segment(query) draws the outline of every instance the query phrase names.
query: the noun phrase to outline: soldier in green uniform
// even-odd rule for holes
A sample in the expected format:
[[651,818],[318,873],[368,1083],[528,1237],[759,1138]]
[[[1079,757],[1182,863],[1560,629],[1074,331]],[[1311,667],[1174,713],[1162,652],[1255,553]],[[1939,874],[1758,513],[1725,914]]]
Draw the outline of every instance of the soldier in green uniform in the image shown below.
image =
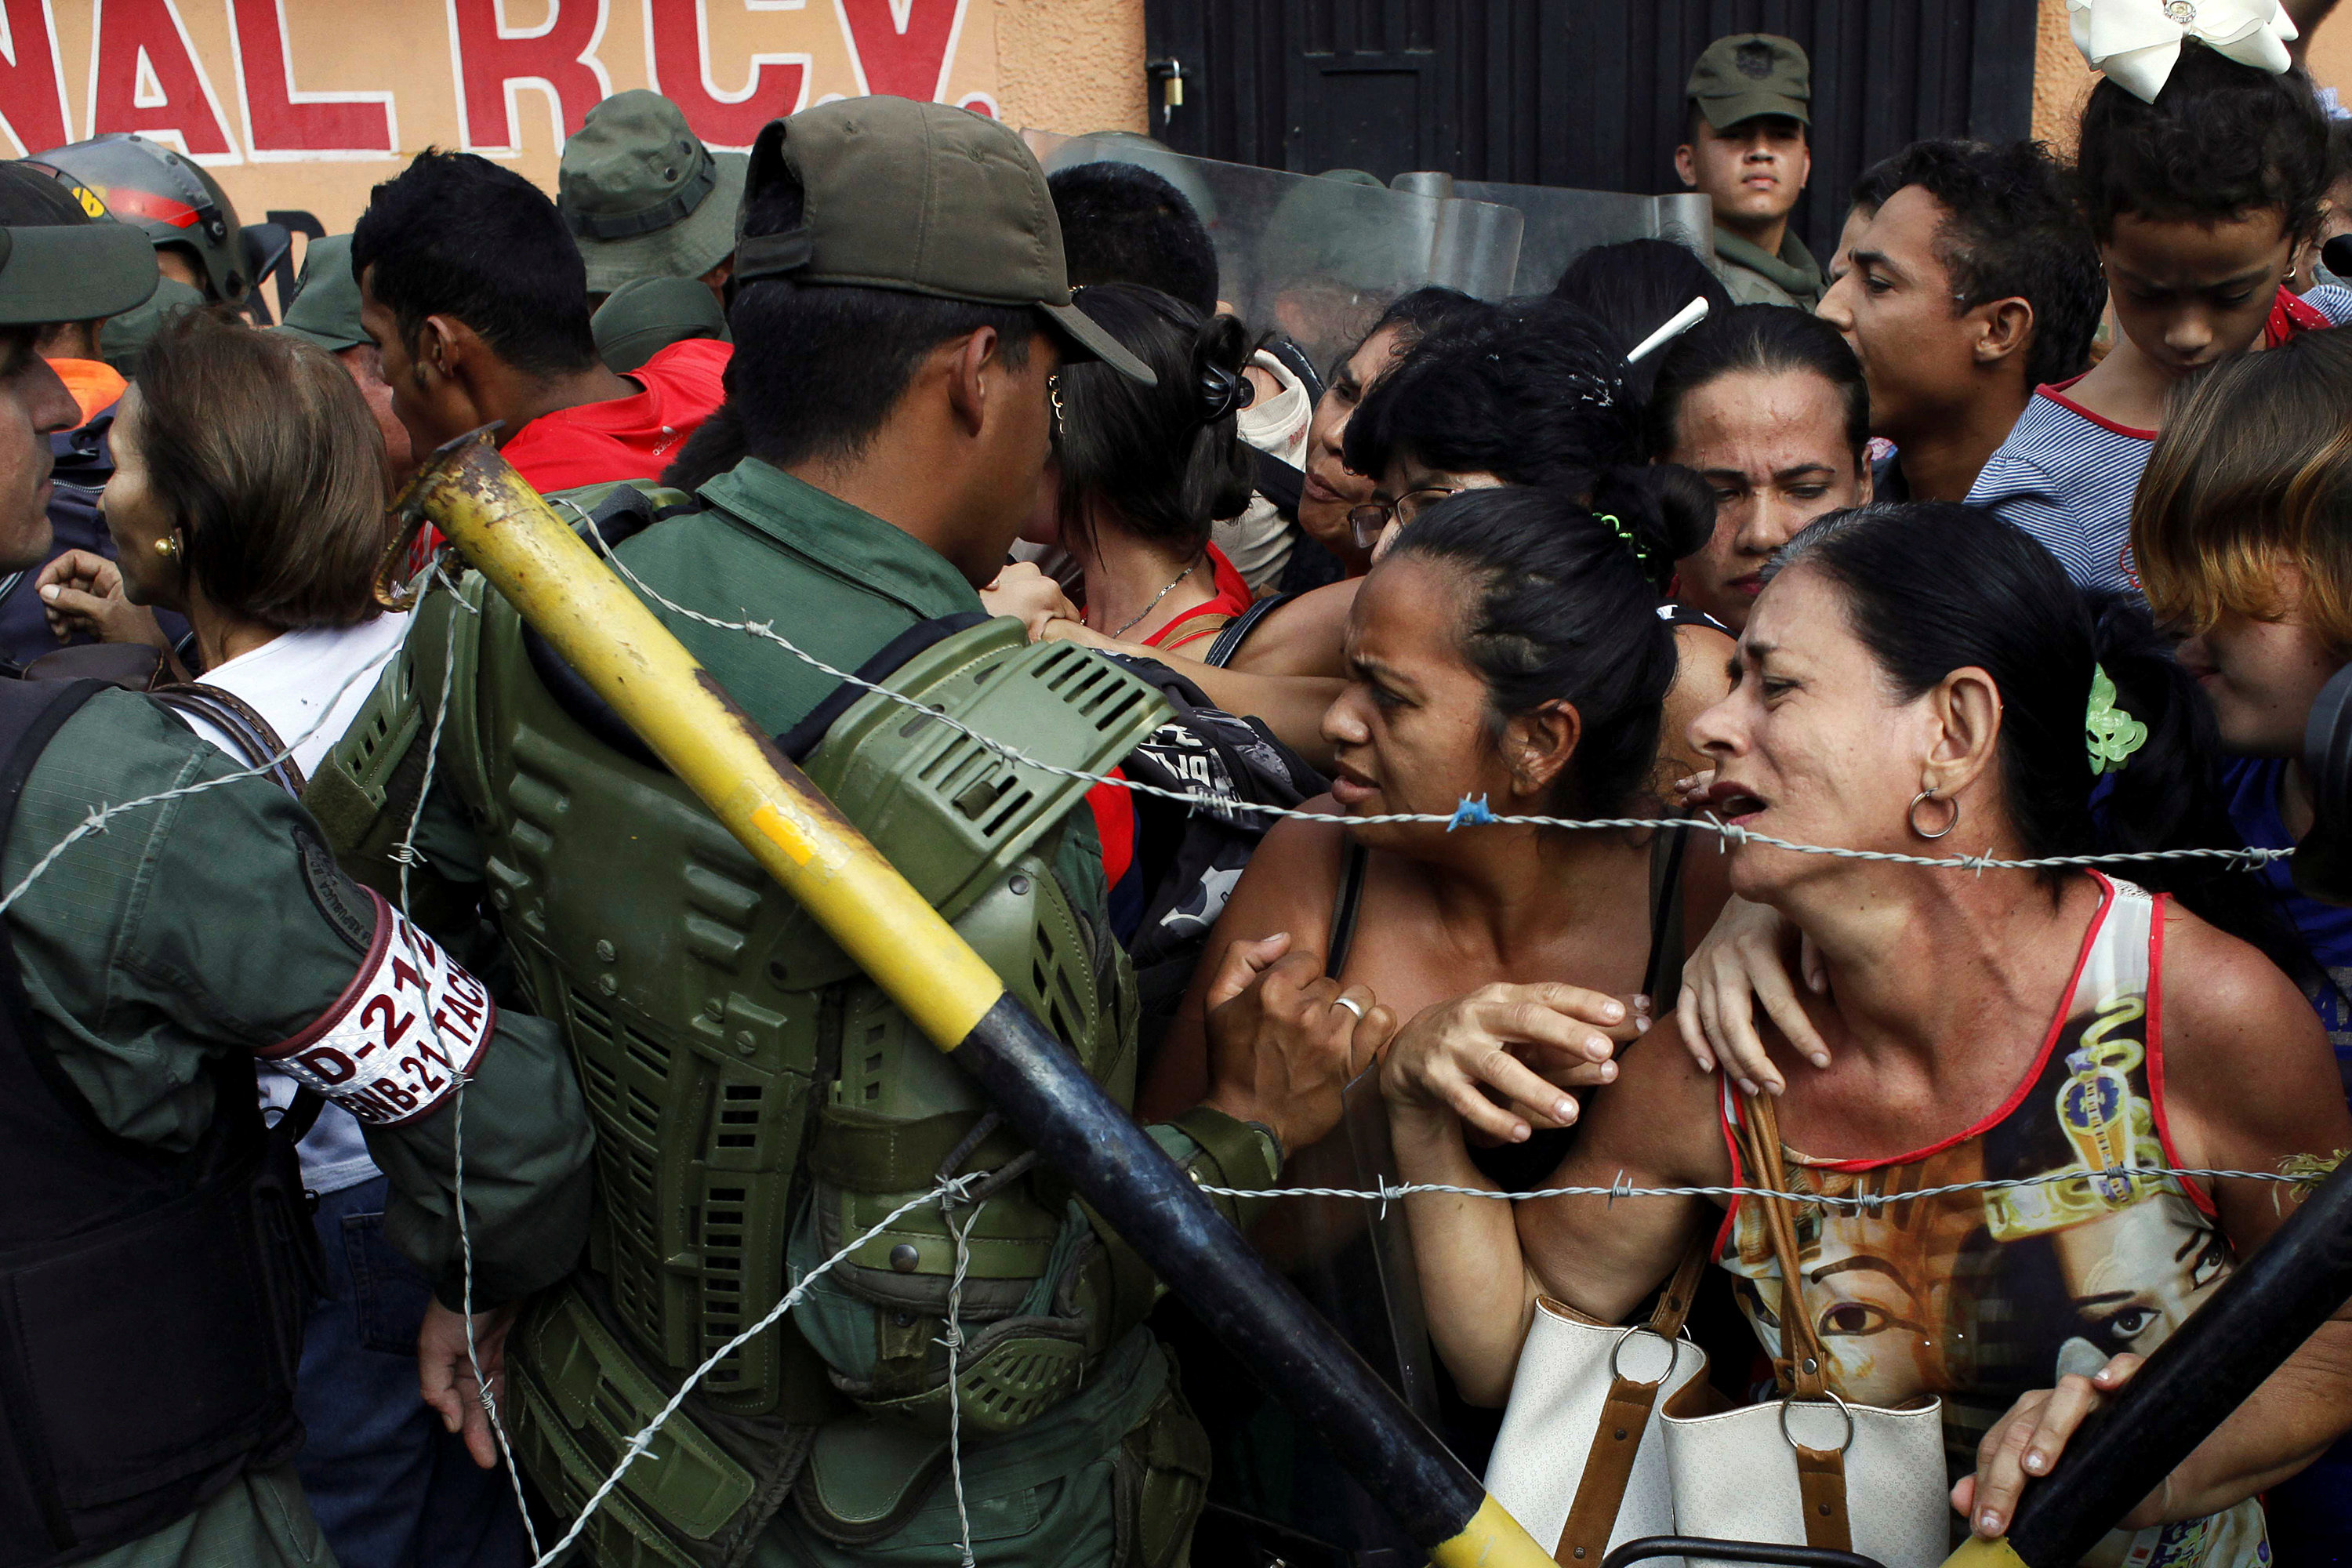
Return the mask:
[[1819,266],[1790,226],[1789,218],[1810,177],[1810,64],[1803,49],[1790,39],[1768,34],[1744,34],[1717,39],[1696,62],[1686,89],[1687,142],[1675,151],[1675,167],[1685,185],[1711,198],[1715,233],[1715,268],[1737,304],[1765,303],[1812,310],[1826,287]]
[[[1171,1564],[1182,1561],[1205,1478],[1206,1448],[1164,1352],[1140,1323],[1157,1287],[1130,1250],[1022,1148],[975,1087],[826,939],[498,595],[468,577],[462,599],[426,597],[402,660],[305,796],[362,877],[390,879],[388,849],[415,803],[436,710],[449,694],[415,874],[454,926],[493,913],[530,1005],[562,1020],[598,1135],[600,1184],[587,1266],[513,1324],[509,1416],[527,1468],[562,1511],[578,1510],[643,1426],[706,1357],[718,1362],[604,1505],[583,1538],[600,1565],[955,1563],[963,1534],[988,1564]],[[1160,720],[1160,701],[1118,667],[1072,644],[1029,644],[1018,621],[986,619],[980,597],[1037,500],[1052,443],[1057,363],[1092,354],[1142,380],[1150,373],[1069,304],[1059,233],[1043,173],[1011,131],[958,109],[881,96],[825,105],[769,126],[752,157],[736,274],[730,395],[752,457],[699,489],[698,509],[602,537],[670,629],[950,920],[1096,1077],[1124,1100],[1136,1079],[1134,975],[1111,935],[1086,784],[1014,764],[960,732],[720,622],[766,622],[835,670],[858,670],[1050,765],[1104,772]],[[1208,1102],[1151,1133],[1206,1184],[1265,1187],[1288,1149],[1335,1125],[1341,1087],[1385,1021],[1278,939],[1229,954]],[[856,1244],[778,1327],[720,1354],[817,1264]],[[956,1175],[980,1179],[961,1205],[921,1208],[867,1237],[892,1210]],[[950,1395],[950,1301],[964,1336]]]
[[[587,1235],[592,1136],[558,1034],[542,1021],[499,1010],[452,956],[339,872],[315,824],[271,778],[239,778],[225,754],[144,696],[85,682],[0,681],[0,880],[13,896],[0,927],[0,1565],[100,1563],[110,1568],[244,1568],[332,1563],[289,1463],[303,1435],[291,1406],[292,1375],[314,1278],[303,1248],[310,1229],[289,1135],[264,1129],[252,1063],[272,1058],[367,1122],[371,1152],[394,1183],[387,1228],[456,1303],[465,1285],[452,1187],[459,1071],[468,1073],[467,1150],[492,1176],[467,1188],[474,1302],[496,1305],[545,1287],[573,1266]],[[36,565],[47,552],[47,432],[77,423],[75,403],[33,345],[39,322],[113,315],[149,296],[157,282],[153,251],[138,230],[105,226],[0,228],[0,571]],[[487,1426],[447,1362],[434,1372],[448,1418]],[[123,805],[95,832],[83,825],[100,802]]]

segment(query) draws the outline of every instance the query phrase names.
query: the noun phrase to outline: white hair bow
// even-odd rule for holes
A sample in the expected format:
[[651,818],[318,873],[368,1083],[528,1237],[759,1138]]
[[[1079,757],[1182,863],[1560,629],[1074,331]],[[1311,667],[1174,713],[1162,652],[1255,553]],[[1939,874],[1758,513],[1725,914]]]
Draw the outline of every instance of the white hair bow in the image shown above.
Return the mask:
[[2300,35],[2277,0],[2068,0],[2072,37],[2090,66],[2145,101],[2153,102],[2172,72],[2185,40],[2191,38],[2239,63],[2276,74],[2291,68],[2286,44]]

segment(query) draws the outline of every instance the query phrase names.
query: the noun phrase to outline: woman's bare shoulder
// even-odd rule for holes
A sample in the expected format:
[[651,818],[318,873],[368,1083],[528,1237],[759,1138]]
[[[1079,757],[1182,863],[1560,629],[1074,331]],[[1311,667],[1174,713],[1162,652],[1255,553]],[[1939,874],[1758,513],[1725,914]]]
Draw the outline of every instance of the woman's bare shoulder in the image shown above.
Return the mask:
[[1340,658],[1347,622],[1361,579],[1349,579],[1300,594],[1267,614],[1232,658],[1230,668],[1256,675],[1338,677],[1345,674]]
[[[1303,942],[1320,942],[1343,869],[1349,832],[1339,825],[1286,817],[1274,824],[1253,854],[1220,922],[1219,936],[1222,941],[1287,931]],[[1339,806],[1328,795],[1305,801],[1298,809],[1309,813],[1339,815]]]

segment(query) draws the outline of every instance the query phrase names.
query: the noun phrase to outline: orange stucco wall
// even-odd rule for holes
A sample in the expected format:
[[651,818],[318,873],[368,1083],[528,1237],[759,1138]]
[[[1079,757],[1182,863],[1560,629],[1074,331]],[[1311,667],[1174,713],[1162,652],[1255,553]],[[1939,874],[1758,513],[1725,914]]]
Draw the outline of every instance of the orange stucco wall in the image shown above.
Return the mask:
[[[2033,135],[2070,150],[2084,97],[2095,79],[2071,41],[2066,0],[2040,0],[2040,7],[2032,126]],[[2352,107],[2352,11],[2320,25],[2308,45],[2305,66],[2318,85],[2336,87]]]

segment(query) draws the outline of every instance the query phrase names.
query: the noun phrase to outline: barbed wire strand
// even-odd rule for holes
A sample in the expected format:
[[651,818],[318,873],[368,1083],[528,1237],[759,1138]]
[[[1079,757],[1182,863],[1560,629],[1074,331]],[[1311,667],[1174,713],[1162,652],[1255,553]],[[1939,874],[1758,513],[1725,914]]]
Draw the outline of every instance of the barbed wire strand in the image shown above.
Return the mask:
[[1608,1186],[1575,1185],[1510,1191],[1443,1184],[1388,1183],[1372,1189],[1328,1187],[1234,1188],[1200,1184],[1199,1190],[1211,1194],[1240,1198],[1312,1197],[1387,1203],[1417,1194],[1444,1194],[1523,1203],[1569,1197],[1635,1198],[1675,1197],[1777,1199],[1871,1213],[1895,1204],[1973,1193],[2016,1189],[2098,1178],[2133,1184],[2162,1178],[2195,1178],[2207,1181],[2239,1180],[2296,1185],[2309,1184],[2305,1176],[2272,1172],[2165,1166],[2060,1170],[2026,1177],[1980,1180],[1894,1193],[1841,1195],[1740,1184],[1645,1187],[1620,1182]]
[[[465,1194],[465,1108],[471,1074],[456,1066],[456,1058],[442,1050],[456,1080],[453,1097],[452,1203],[458,1235],[461,1267],[461,1316],[468,1363],[476,1382],[477,1394],[511,1486],[526,1537],[535,1559],[541,1546],[514,1449],[504,1426],[493,1383],[483,1369],[475,1325],[473,1247]],[[428,737],[421,785],[404,834],[391,854],[398,866],[399,909],[405,922],[403,938],[415,959],[410,875],[417,860],[415,842],[437,775],[437,760],[453,693],[460,612],[479,616],[436,559],[419,575],[429,577],[417,595],[417,605],[437,585],[446,589],[454,600],[444,648],[442,681]],[[439,1025],[431,1009],[420,1009],[436,1051],[443,1047]]]
[[532,1568],[548,1568],[577,1538],[633,1463],[646,1451],[655,1434],[681,1408],[688,1394],[728,1356],[772,1326],[801,1301],[811,1286],[867,1242],[914,1211],[936,1201],[943,1205],[966,1196],[970,1189],[990,1173],[976,1173],[943,1180],[929,1191],[902,1203],[877,1224],[803,1275],[768,1313],[724,1343],[690,1373],[661,1410],[632,1437],[621,1459],[554,1546],[535,1560]]
[[1979,855],[1923,857],[1904,853],[1802,844],[1707,816],[1566,818],[1540,815],[1492,813],[1483,799],[1465,798],[1453,814],[1395,813],[1358,816],[1317,812],[1194,791],[1171,789],[1129,777],[1043,762],[1011,744],[983,733],[930,704],[830,664],[775,631],[772,621],[730,621],[681,605],[647,584],[614,552],[588,511],[566,499],[559,502],[581,518],[604,559],[641,595],[683,618],[717,629],[745,634],[771,642],[814,669],[932,719],[1009,762],[1045,774],[1097,785],[1105,784],[1227,816],[1236,813],[1351,827],[1398,825],[1530,826],[1570,830],[1695,829],[1717,834],[1723,847],[1751,844],[1832,858],[1981,872],[1990,869],[2041,870],[2202,859],[2221,861],[2225,869],[2255,870],[2294,853],[2291,848],[2200,847],[2010,859]]
[[943,1342],[948,1352],[947,1379],[950,1421],[949,1454],[952,1491],[959,1521],[960,1568],[976,1568],[961,1463],[961,1436],[960,1358],[963,1341],[961,1321],[962,1293],[969,1266],[969,1232],[980,1214],[976,1205],[958,1226],[950,1201],[941,1198],[941,1216],[954,1241],[954,1264],[947,1301],[947,1320]]

